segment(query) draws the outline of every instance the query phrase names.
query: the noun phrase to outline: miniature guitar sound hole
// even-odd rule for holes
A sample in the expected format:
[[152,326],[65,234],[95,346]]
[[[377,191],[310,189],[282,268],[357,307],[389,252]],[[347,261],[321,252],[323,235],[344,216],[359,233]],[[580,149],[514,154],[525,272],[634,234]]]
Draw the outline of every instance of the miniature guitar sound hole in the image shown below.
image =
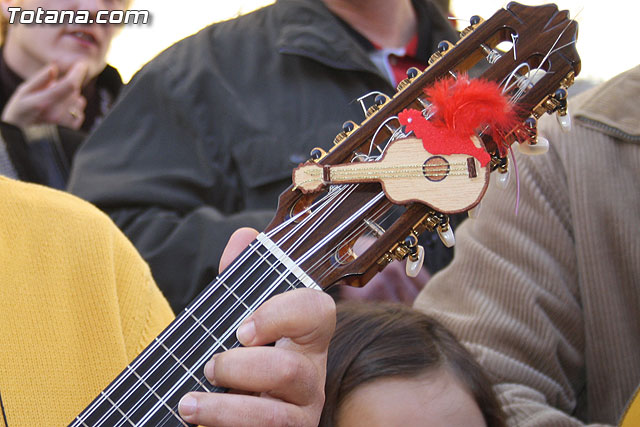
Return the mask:
[[423,165],[422,172],[426,179],[432,182],[439,182],[445,179],[449,175],[450,171],[450,164],[444,157],[440,156],[432,156],[425,161]]

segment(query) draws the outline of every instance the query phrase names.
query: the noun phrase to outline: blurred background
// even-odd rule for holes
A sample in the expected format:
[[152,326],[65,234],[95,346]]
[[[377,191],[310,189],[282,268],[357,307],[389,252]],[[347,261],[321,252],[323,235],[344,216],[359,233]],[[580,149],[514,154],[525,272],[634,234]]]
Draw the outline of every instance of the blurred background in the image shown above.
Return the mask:
[[[126,82],[142,66],[160,52],[175,42],[214,22],[225,20],[241,15],[273,2],[273,0],[185,0],[180,2],[157,0],[135,0],[131,9],[145,9],[151,12],[151,24],[126,26],[113,43],[109,58],[110,63],[118,68]],[[567,9],[579,23],[578,49],[582,59],[581,79],[596,81],[604,80],[640,63],[640,49],[635,45],[640,39],[636,30],[637,20],[640,15],[640,1],[618,0],[601,1],[595,0],[556,0],[556,4],[562,9]],[[459,19],[458,28],[464,28],[472,15],[477,14],[486,19],[509,2],[498,0],[451,0],[451,13]],[[550,1],[524,0],[519,3],[532,5],[548,3]]]

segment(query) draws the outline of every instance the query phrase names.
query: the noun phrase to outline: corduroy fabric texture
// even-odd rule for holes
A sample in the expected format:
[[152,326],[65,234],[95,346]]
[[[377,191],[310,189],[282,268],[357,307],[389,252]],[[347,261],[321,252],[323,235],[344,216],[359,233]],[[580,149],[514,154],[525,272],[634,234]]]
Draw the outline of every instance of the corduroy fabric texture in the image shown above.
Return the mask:
[[636,67],[604,85],[569,101],[569,106],[575,113],[572,133],[562,133],[553,116],[541,120],[540,132],[550,140],[551,150],[546,155],[534,157],[517,155],[520,179],[520,213],[515,216],[516,192],[514,179],[506,192],[490,185],[478,219],[466,221],[458,230],[455,257],[450,267],[432,279],[416,300],[416,306],[440,319],[472,350],[497,381],[496,389],[509,417],[509,424],[516,426],[570,426],[585,423],[616,424],[640,380],[640,102],[640,67]]

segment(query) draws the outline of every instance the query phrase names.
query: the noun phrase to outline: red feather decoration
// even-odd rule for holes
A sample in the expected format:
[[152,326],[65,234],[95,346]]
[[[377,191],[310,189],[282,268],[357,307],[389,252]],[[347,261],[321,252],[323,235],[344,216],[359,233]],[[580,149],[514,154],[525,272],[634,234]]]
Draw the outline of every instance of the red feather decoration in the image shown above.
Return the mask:
[[399,120],[405,127],[423,141],[424,148],[433,155],[466,154],[474,156],[484,167],[491,158],[484,148],[476,147],[471,138],[479,131],[489,135],[497,142],[502,140],[505,134],[518,124],[518,119],[513,107],[496,83],[481,79],[470,79],[464,74],[456,80],[451,77],[436,82],[432,87],[425,89],[425,93],[431,105],[432,117],[428,121],[419,110],[408,109],[399,113]]

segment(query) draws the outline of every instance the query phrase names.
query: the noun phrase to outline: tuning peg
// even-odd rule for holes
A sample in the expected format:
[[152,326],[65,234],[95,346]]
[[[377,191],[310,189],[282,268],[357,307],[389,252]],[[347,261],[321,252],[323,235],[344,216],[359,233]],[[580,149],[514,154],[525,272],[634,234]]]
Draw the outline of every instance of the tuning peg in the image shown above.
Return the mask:
[[566,112],[564,112],[564,115],[561,111],[557,111],[559,112],[556,112],[556,117],[559,124],[561,128],[564,132],[568,132],[571,131],[572,127],[572,123],[570,115]]
[[471,219],[476,219],[479,215],[481,211],[482,205],[480,201],[476,206],[468,210],[468,217]]
[[549,149],[549,140],[541,136],[537,136],[535,140],[532,139],[524,143],[518,144],[518,148],[521,153],[528,155],[538,155],[547,153]]
[[421,270],[424,262],[425,253],[424,249],[421,245],[417,245],[408,257],[406,264],[406,269],[405,269],[407,276],[412,278],[417,277]]
[[326,151],[321,148],[317,147],[310,152],[311,159],[315,162],[317,162],[323,158],[327,155]]
[[446,226],[446,228],[440,225],[437,229],[437,232],[442,242],[446,247],[450,248],[455,246],[455,236],[453,231],[450,225]]
[[568,102],[567,104],[568,92],[565,87],[559,87],[553,95],[553,99],[556,105],[556,117],[563,131],[567,132],[571,130],[571,119],[568,113]]
[[508,185],[510,177],[510,173],[508,169],[505,168],[503,172],[503,170],[499,170],[497,174],[496,185],[501,189],[506,189]]

